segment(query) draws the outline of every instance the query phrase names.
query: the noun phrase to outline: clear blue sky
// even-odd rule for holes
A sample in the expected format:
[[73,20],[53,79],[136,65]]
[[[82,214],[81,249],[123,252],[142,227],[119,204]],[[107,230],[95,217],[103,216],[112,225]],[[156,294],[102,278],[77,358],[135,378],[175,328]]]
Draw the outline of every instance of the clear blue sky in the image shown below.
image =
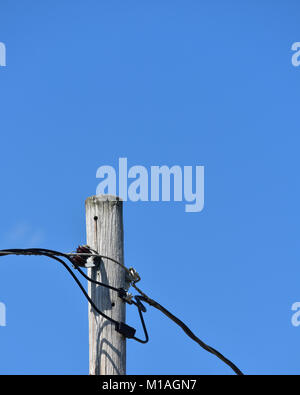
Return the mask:
[[[183,203],[126,203],[124,209],[126,265],[135,267],[140,272],[144,289],[181,318],[205,341],[222,352],[248,374],[300,374],[300,328],[291,326],[292,304],[300,300],[299,227],[299,104],[300,70],[291,64],[291,45],[300,39],[299,21],[300,5],[298,1],[177,1],[97,1],[28,1],[0,0],[0,40],[7,46],[7,67],[0,67],[1,193],[0,218],[0,248],[39,246],[68,251],[85,241],[84,199],[97,191],[96,169],[102,165],[117,165],[118,157],[127,157],[130,165],[205,165],[205,209],[199,213],[185,213]],[[53,373],[88,374],[88,329],[86,301],[63,268],[44,258],[13,257],[0,259],[0,301],[7,305],[7,327],[0,327],[0,373]],[[195,344],[174,324],[150,308],[146,317],[151,339],[147,346],[128,341],[128,374],[231,374],[231,370]],[[136,312],[129,310],[127,323],[138,326]]]

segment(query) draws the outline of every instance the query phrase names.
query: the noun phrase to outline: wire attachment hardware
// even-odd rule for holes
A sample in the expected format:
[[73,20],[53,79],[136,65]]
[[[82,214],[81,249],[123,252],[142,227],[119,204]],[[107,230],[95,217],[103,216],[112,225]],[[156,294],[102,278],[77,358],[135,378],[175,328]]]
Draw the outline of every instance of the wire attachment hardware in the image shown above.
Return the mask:
[[125,290],[126,289],[120,288],[119,291],[119,297],[129,304],[132,304],[133,295]]
[[73,264],[75,268],[79,266],[81,267],[88,268],[94,268],[99,267],[101,261],[101,257],[92,249],[89,246],[85,245],[83,246],[79,246],[76,250],[76,254],[72,255],[71,253],[70,260]]
[[132,267],[130,267],[128,271],[129,273],[128,272],[129,281],[132,283],[136,283],[140,281],[141,279],[141,278],[137,271]]
[[116,331],[123,335],[124,337],[129,338],[134,338],[136,331],[133,327],[131,327],[128,325],[122,322],[117,322],[115,326]]

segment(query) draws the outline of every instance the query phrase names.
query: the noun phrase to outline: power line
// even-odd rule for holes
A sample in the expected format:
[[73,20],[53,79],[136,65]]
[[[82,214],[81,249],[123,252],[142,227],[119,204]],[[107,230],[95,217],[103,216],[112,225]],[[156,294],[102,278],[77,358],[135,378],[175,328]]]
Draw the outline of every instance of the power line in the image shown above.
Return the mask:
[[[129,269],[116,260],[107,256],[101,255],[87,246],[78,246],[76,253],[64,253],[52,250],[35,248],[27,249],[18,249],[0,250],[0,256],[11,255],[29,255],[46,256],[61,263],[73,278],[95,311],[114,325],[116,330],[127,338],[131,338],[141,343],[147,343],[149,339],[143,315],[147,311],[141,301],[145,302],[160,311],[179,326],[187,335],[205,350],[217,357],[232,369],[238,375],[243,375],[242,371],[232,362],[215,349],[205,343],[197,337],[185,323],[175,316],[160,304],[146,295],[136,284],[140,279],[139,274],[132,268]],[[145,336],[145,340],[137,338],[135,335],[136,330],[123,322],[119,322],[108,316],[98,309],[85,290],[83,286],[71,269],[62,258],[69,260],[82,276],[90,282],[94,283],[100,286],[105,287],[113,291],[118,292],[118,296],[123,299],[126,303],[135,305],[137,307]],[[121,266],[126,271],[130,285],[141,295],[136,295],[134,301],[131,294],[122,288],[117,288],[110,285],[95,280],[86,275],[80,267],[97,267],[99,264],[99,259],[107,259]],[[92,262],[88,261],[92,258]]]
[[[116,288],[110,285],[96,281],[87,276],[79,267],[78,263],[84,266],[88,257],[92,257],[99,258],[99,255],[91,254],[92,253],[86,254],[86,259],[76,260],[72,259],[73,255],[80,257],[84,254],[80,253],[68,254],[52,250],[46,249],[31,248],[29,249],[20,249],[0,250],[0,256],[13,255],[27,255],[46,256],[61,263],[69,273],[75,281],[88,301],[96,312],[109,321],[114,325],[116,330],[125,337],[135,340],[141,343],[145,343],[149,340],[148,335],[141,309],[141,305],[135,303],[128,298],[127,293],[123,288]],[[80,281],[70,268],[61,258],[62,257],[68,259],[79,272],[89,281],[117,292],[119,296],[126,302],[130,304],[135,304],[138,309],[146,340],[139,339],[135,335],[136,330],[130,326],[122,322],[117,321],[107,315],[98,309],[98,308],[89,296]]]

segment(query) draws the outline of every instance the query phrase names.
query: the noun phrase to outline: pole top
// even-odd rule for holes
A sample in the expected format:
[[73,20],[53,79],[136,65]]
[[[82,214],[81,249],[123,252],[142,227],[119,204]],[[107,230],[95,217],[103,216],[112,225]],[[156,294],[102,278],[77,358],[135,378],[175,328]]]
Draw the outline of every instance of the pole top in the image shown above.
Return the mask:
[[100,195],[95,195],[87,198],[86,200],[86,204],[91,203],[96,204],[99,202],[104,202],[108,201],[115,202],[122,202],[123,200],[118,196],[107,194],[98,194]]

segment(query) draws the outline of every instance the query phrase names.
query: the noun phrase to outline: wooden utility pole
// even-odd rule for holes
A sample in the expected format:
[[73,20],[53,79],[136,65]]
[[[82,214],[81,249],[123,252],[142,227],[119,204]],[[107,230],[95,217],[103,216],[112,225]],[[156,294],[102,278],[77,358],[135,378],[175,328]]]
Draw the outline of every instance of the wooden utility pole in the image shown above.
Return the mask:
[[[124,265],[123,237],[123,202],[117,197],[109,195],[98,195],[86,199],[86,214],[87,244],[101,255],[109,256]],[[114,325],[99,315],[89,304],[89,365],[90,375],[122,375],[126,374],[126,339],[119,333],[115,329]],[[101,286],[89,283],[88,288],[89,295],[98,308],[108,316],[117,321],[125,322],[125,304],[117,293]],[[126,279],[125,272],[120,266],[113,262],[103,258],[100,263],[99,268],[90,268],[88,274],[93,279],[105,283],[118,288],[120,287],[125,288],[125,283]]]

